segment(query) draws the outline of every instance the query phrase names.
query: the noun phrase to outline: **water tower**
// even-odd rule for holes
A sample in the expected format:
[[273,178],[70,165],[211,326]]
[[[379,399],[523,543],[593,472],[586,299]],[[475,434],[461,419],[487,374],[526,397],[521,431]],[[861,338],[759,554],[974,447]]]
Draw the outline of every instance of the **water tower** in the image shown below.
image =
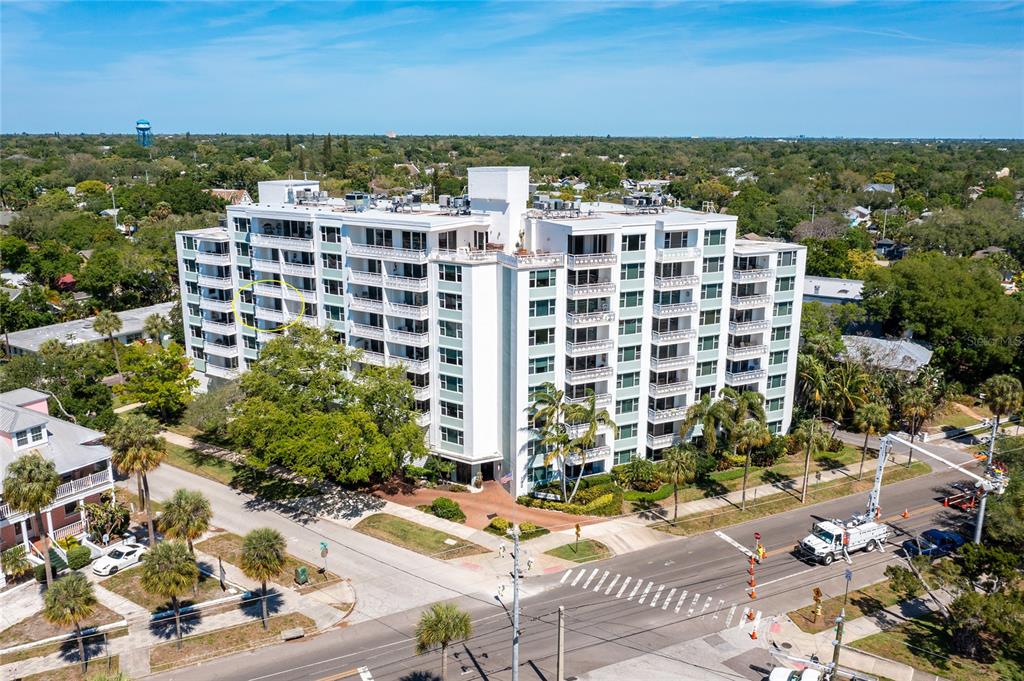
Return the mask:
[[140,146],[149,147],[152,145],[152,139],[151,126],[149,121],[145,119],[140,119],[136,121],[137,142]]

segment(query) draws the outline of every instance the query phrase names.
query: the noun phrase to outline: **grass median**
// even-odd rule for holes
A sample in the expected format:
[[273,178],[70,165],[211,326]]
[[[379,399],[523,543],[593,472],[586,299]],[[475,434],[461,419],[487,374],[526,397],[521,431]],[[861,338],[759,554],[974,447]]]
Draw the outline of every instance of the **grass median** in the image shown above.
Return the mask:
[[566,544],[547,551],[544,554],[558,558],[578,563],[585,563],[604,559],[611,556],[611,551],[603,543],[590,539],[583,540]]
[[377,513],[363,519],[354,527],[357,531],[419,553],[442,560],[447,560],[486,553],[488,549],[458,537],[385,513]]
[[70,665],[56,669],[21,677],[21,681],[91,681],[100,677],[111,678],[117,678],[119,671],[119,656],[113,656],[109,658],[105,657],[90,660],[87,671],[83,673],[79,664]]
[[[135,567],[128,570],[119,572],[100,583],[102,587],[120,595],[154,613],[173,609],[169,599],[149,593],[143,587],[141,582],[142,572],[141,567]],[[218,579],[200,572],[200,576],[194,592],[191,590],[182,595],[179,604],[183,607],[200,603],[227,595],[220,587]]]
[[[271,580],[282,585],[292,585],[300,591],[312,590],[338,582],[341,578],[334,573],[328,572],[320,573],[318,567],[295,557],[290,554],[286,554],[284,564],[281,571]],[[197,544],[196,549],[212,556],[217,556],[227,563],[237,566],[241,564],[243,538],[230,532],[225,532],[216,535]],[[300,586],[294,583],[295,569],[306,566],[309,580],[307,584]]]

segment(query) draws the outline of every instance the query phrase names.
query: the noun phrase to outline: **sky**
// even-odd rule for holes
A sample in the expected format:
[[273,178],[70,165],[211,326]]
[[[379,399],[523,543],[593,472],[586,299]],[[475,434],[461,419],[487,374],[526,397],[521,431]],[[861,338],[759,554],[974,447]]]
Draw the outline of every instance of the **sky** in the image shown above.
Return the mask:
[[155,133],[227,133],[470,134],[660,136],[784,136],[1024,138],[1024,3],[1002,2],[664,2],[307,2],[300,3],[244,2],[0,2],[0,132],[132,132],[136,118],[149,118]]

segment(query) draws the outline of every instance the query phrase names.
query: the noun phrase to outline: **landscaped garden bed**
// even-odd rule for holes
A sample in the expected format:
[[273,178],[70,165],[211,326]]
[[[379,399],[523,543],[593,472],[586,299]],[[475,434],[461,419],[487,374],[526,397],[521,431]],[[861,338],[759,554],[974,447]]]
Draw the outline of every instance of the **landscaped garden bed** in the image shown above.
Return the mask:
[[[142,585],[142,568],[134,568],[119,572],[101,582],[102,587],[120,595],[154,613],[173,609],[169,599],[146,592]],[[179,603],[182,608],[225,596],[218,579],[201,572],[194,592],[190,590],[181,596]]]
[[579,541],[563,545],[547,551],[544,554],[578,563],[586,563],[611,557],[611,552],[605,545],[598,541],[590,539],[583,539]]
[[[511,526],[511,522],[503,517],[494,517],[484,529],[488,533],[504,538],[509,538],[508,530]],[[520,533],[520,541],[525,541],[548,534],[550,531],[546,528],[538,526],[530,522],[519,523]]]
[[385,513],[378,513],[366,517],[356,525],[355,529],[363,533],[416,552],[442,560],[447,560],[485,553],[489,550],[468,541],[428,527]]

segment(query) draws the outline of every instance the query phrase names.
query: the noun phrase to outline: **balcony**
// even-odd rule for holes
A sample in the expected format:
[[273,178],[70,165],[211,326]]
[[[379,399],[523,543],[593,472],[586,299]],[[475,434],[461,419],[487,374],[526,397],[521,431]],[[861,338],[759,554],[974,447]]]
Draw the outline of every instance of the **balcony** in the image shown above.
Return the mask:
[[580,327],[613,322],[615,321],[615,313],[611,311],[594,311],[596,312],[578,313],[568,313],[566,319],[568,327]]
[[[101,491],[111,488],[113,484],[112,470],[109,466],[106,470],[96,472],[84,477],[66,482],[58,486],[53,502],[44,511],[55,509],[77,499],[85,498]],[[14,523],[31,516],[33,513],[23,513],[12,510],[7,503],[0,504],[0,523]]]
[[427,251],[421,250],[405,249],[392,247],[352,243],[348,249],[348,253],[355,256],[368,257],[400,262],[421,263],[427,263]]
[[239,370],[236,368],[221,366],[207,362],[206,367],[206,373],[213,376],[228,379],[236,379],[239,375]]
[[421,374],[429,372],[430,368],[429,360],[419,360],[408,358],[396,357],[392,356],[390,359],[389,364],[394,365],[403,365],[409,372]]
[[605,458],[611,455],[612,451],[610,446],[606,445],[585,449],[582,453],[577,453],[569,455],[566,459],[566,464],[572,466],[580,465],[587,462]]
[[231,258],[230,253],[217,253],[198,251],[197,250],[195,259],[198,264],[203,264],[225,266],[229,266],[231,262]]
[[387,314],[415,320],[425,320],[429,318],[429,307],[425,305],[420,306],[389,302],[385,303],[385,310]]
[[465,248],[457,249],[445,249],[434,251],[431,257],[434,261],[474,264],[485,262],[497,262],[499,258],[506,255],[502,250],[484,250]]
[[662,317],[668,317],[697,312],[699,305],[695,302],[681,302],[683,303],[653,304],[653,312],[655,316]]
[[414,388],[413,396],[416,401],[423,401],[431,398],[431,389],[429,385],[425,386],[419,386]]
[[603,266],[613,265],[617,263],[617,257],[615,253],[594,253],[590,254],[569,254],[567,257],[567,263],[568,267],[573,268],[605,265]]
[[697,285],[700,281],[699,275],[690,275],[670,277],[655,277],[654,282],[655,288],[665,290],[669,290],[690,287]]
[[695,259],[701,256],[701,247],[682,247],[680,248],[671,248],[657,249],[655,252],[655,258],[656,262],[676,262]]
[[294,317],[293,315],[290,316],[279,310],[270,309],[258,306],[255,306],[254,311],[257,319],[282,323],[290,322]]
[[[611,405],[614,397],[608,393],[595,394],[596,400],[596,405],[600,407],[602,406],[606,407]],[[584,396],[582,397],[566,397],[565,402],[573,404],[585,404],[589,401],[589,396]]]
[[767,281],[773,277],[774,273],[772,269],[766,268],[761,269],[733,270],[733,281],[742,282]]
[[278,337],[279,337],[279,332],[274,332],[258,330],[257,333],[257,339],[261,342],[266,343],[271,341]]
[[385,366],[385,356],[381,353],[363,350],[359,360],[360,361],[366,364],[370,364],[378,366]]
[[226,335],[235,335],[237,332],[237,326],[233,323],[224,323],[203,319],[202,322],[202,330],[207,331],[214,332]]
[[228,345],[217,343],[210,341],[204,341],[204,350],[209,354],[228,358],[233,357],[237,357],[239,353],[239,345]]
[[566,369],[566,381],[572,383],[584,382],[614,376],[614,368],[610,366],[604,367],[597,367],[585,369],[575,370]]
[[760,380],[766,376],[766,370],[762,369],[755,369],[741,372],[725,372],[725,379],[727,383],[735,384],[744,383],[756,380]]
[[671,344],[686,340],[695,338],[697,334],[696,329],[681,329],[661,332],[652,332],[652,342],[655,344]]
[[384,340],[385,336],[385,330],[381,327],[372,326],[363,324],[353,323],[351,327],[351,331],[352,335],[364,338],[373,339]]
[[355,296],[351,296],[349,303],[350,309],[360,311],[375,313],[384,313],[384,305],[383,301]]
[[276,260],[262,259],[253,257],[251,261],[253,271],[273,273],[281,274],[281,263]]
[[693,355],[678,356],[662,358],[652,357],[650,361],[651,370],[663,371],[687,367],[696,363],[696,357]]
[[654,435],[648,432],[647,439],[647,445],[652,449],[662,449],[677,444],[681,441],[678,435],[674,433],[659,435]]
[[587,284],[571,284],[567,285],[567,296],[571,298],[576,298],[614,294],[617,286],[611,282],[596,282]]
[[769,329],[772,323],[768,320],[753,320],[742,322],[729,322],[729,331],[733,334],[742,334]]
[[648,421],[654,423],[664,423],[684,419],[688,410],[688,406],[682,406],[663,409],[648,409]]
[[229,313],[233,312],[233,306],[231,301],[218,300],[209,298],[200,298],[199,305],[201,310]]
[[231,277],[216,277],[199,274],[197,280],[198,284],[203,287],[213,288],[228,289],[232,288],[233,284]]
[[280,285],[265,283],[256,283],[254,286],[255,294],[263,296],[268,296],[303,302],[317,302],[317,292],[312,290],[298,289],[286,284]]
[[732,346],[727,347],[726,358],[733,359],[737,359],[765,354],[768,349],[767,345]]
[[431,421],[431,416],[430,412],[424,412],[417,415],[416,420],[418,426],[424,427],[428,426]]
[[770,304],[773,297],[769,294],[758,294],[746,296],[731,296],[731,306],[735,308],[747,308]]
[[672,383],[649,383],[649,394],[656,397],[672,396],[689,392],[693,387],[693,381],[681,381]]
[[285,274],[311,278],[315,277],[315,269],[314,265],[300,263],[282,262],[281,265],[281,272]]
[[564,265],[565,257],[564,253],[541,253],[513,254],[500,253],[498,257],[500,261],[518,268],[557,267]]
[[389,329],[386,333],[386,340],[414,347],[426,347],[430,344],[429,334],[425,332],[421,333],[417,333],[400,330],[393,330]]
[[358,270],[349,270],[349,276],[351,281],[357,283],[375,286],[383,286],[383,275],[378,272],[369,272]]
[[314,250],[314,244],[312,239],[279,236],[264,234],[252,233],[250,236],[250,244],[254,247],[263,247],[267,248],[280,249],[312,253]]
[[566,353],[571,357],[610,351],[613,347],[613,341],[610,339],[604,339],[578,343],[566,342]]
[[383,279],[385,287],[398,290],[416,292],[426,292],[429,288],[429,284],[427,278],[418,278],[386,275]]

